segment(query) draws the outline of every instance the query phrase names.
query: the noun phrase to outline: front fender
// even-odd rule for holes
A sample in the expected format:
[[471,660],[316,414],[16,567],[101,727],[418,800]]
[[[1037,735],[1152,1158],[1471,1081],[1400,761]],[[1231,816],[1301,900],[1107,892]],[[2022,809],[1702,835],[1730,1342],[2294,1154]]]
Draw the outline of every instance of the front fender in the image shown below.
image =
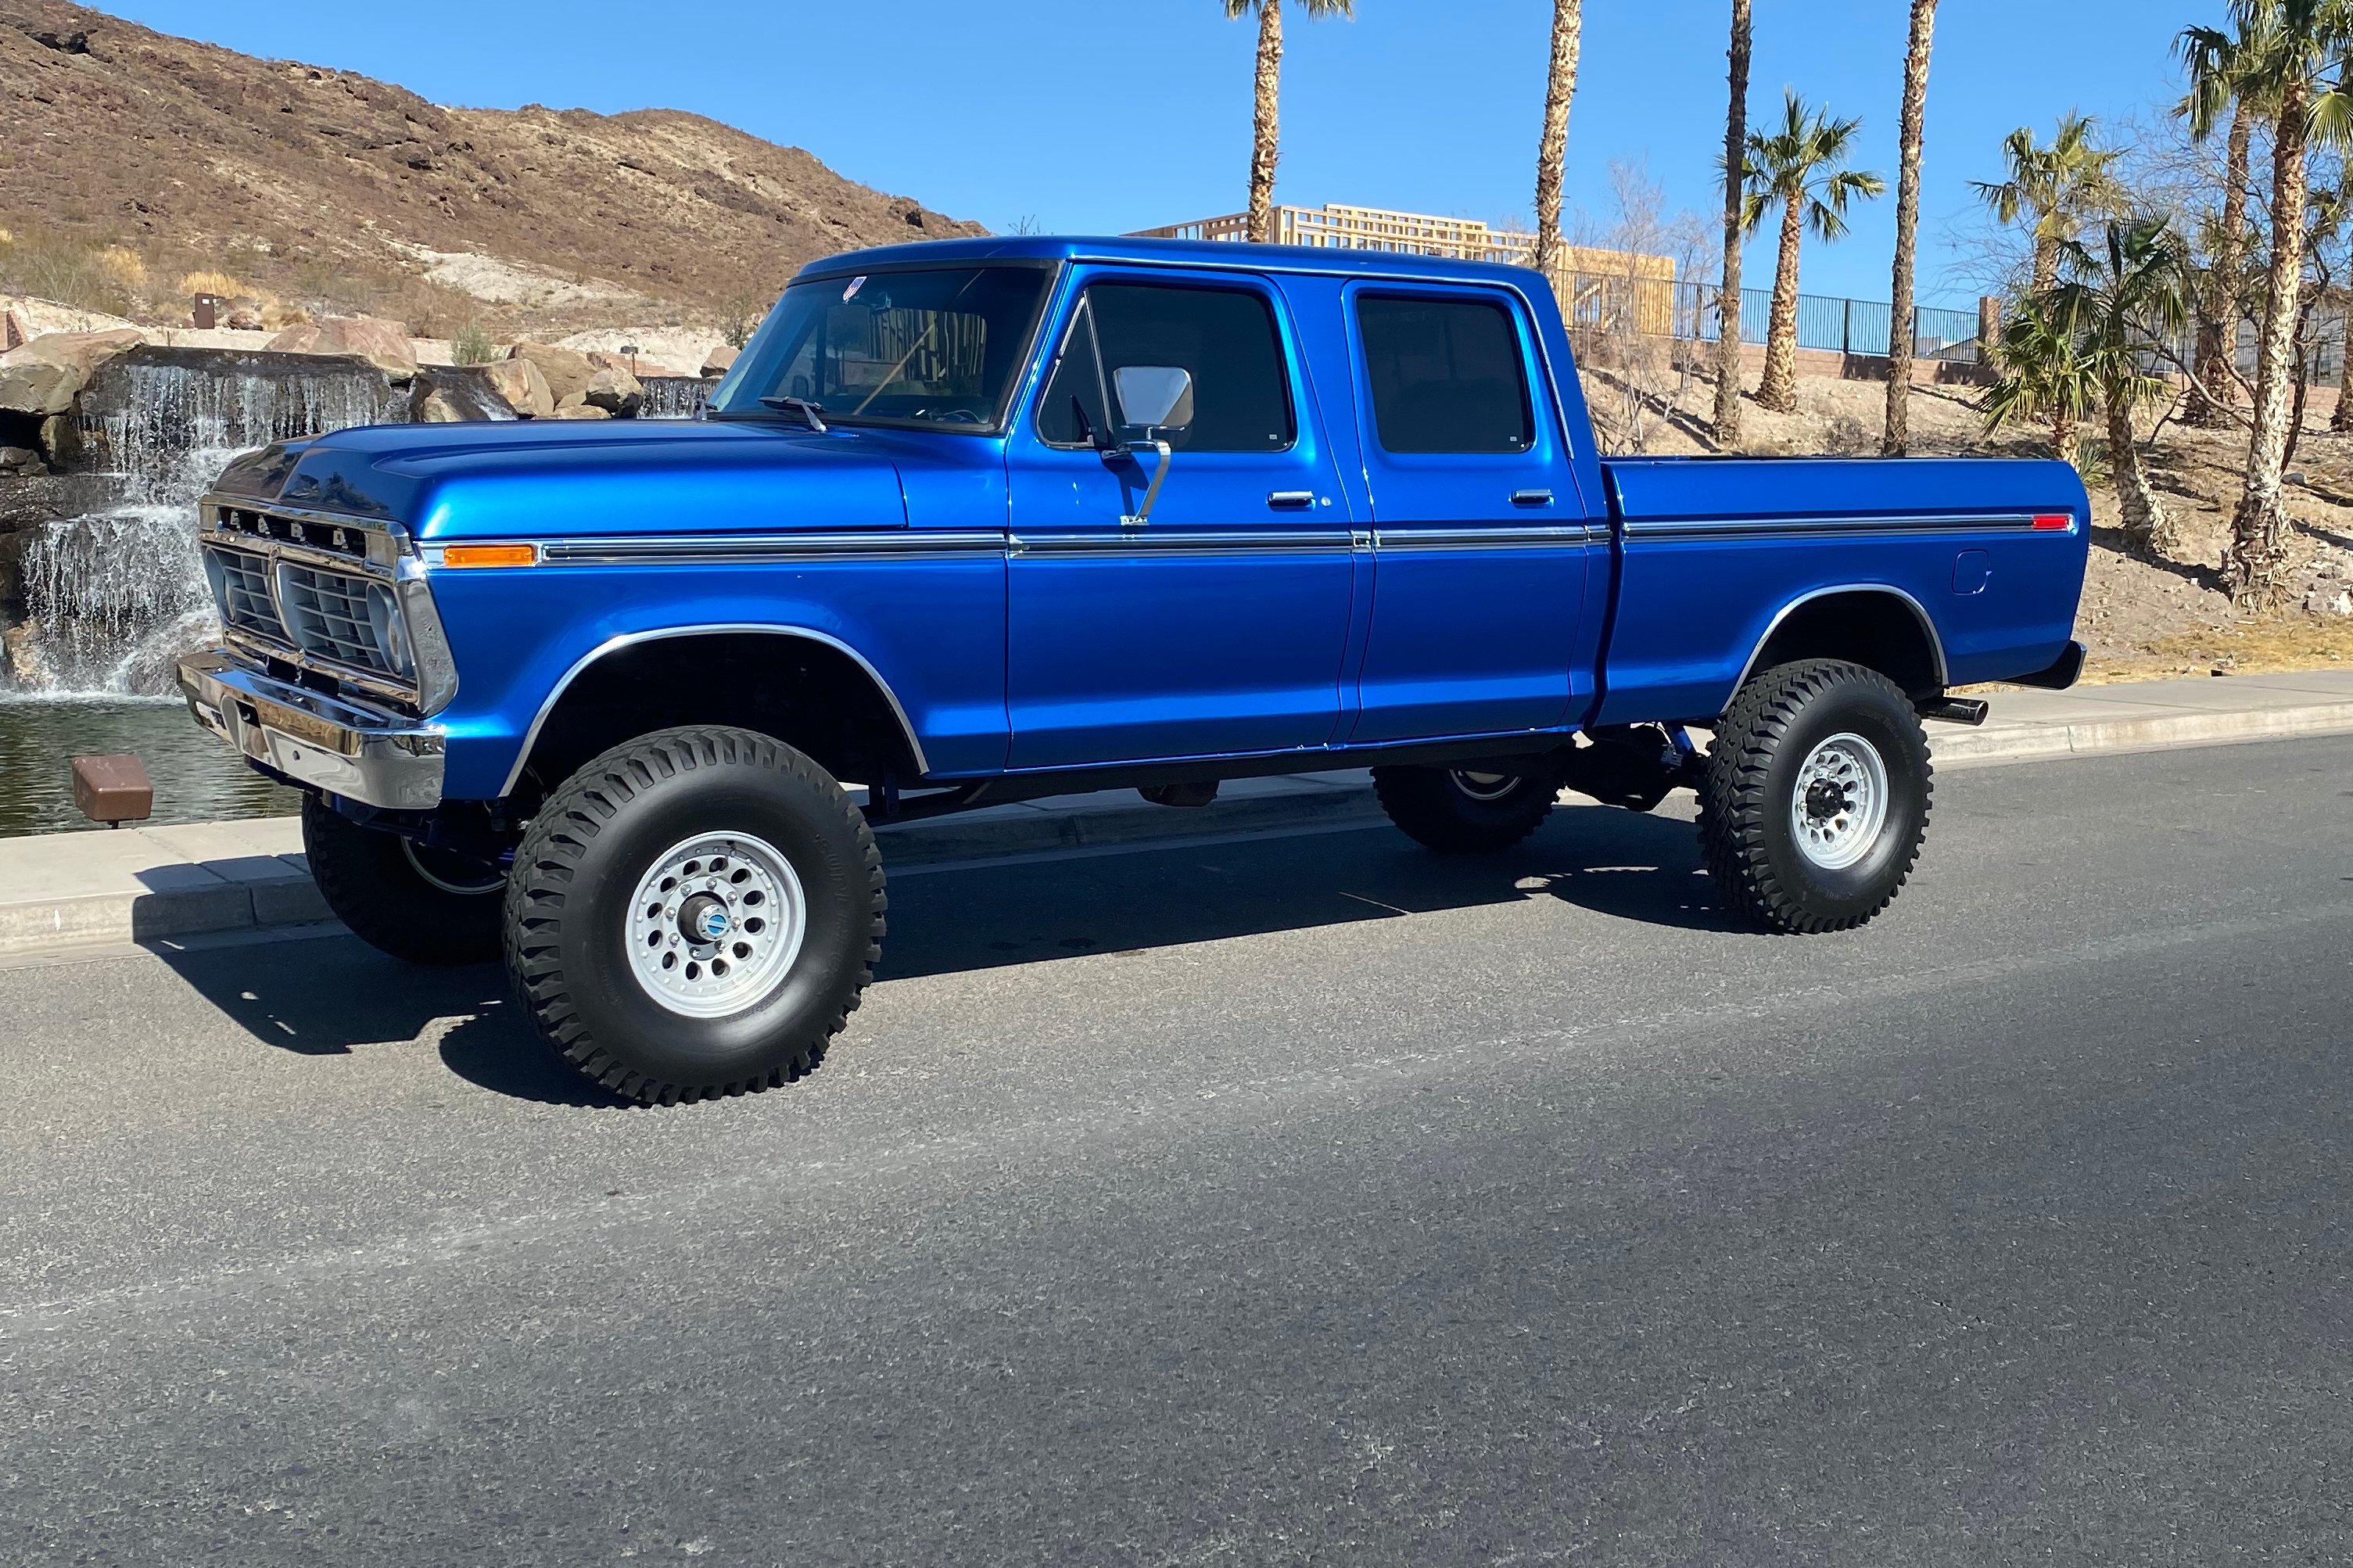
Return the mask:
[[440,717],[448,739],[445,795],[453,800],[496,800],[510,789],[534,733],[565,687],[604,653],[651,638],[710,630],[803,635],[838,647],[868,668],[898,709],[927,775],[982,774],[1004,768],[1008,735],[1004,683],[1006,578],[1002,551],[967,550],[889,559],[758,564],[537,566],[436,570],[431,584],[461,677],[458,699]]

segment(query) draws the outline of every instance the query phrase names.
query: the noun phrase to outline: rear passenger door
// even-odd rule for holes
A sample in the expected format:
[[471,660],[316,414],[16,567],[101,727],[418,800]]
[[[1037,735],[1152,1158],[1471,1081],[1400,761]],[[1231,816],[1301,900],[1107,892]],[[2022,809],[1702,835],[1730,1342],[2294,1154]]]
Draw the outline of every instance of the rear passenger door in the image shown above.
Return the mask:
[[1371,624],[1358,680],[1359,713],[1351,739],[1358,744],[1556,728],[1568,722],[1573,696],[1572,667],[1588,566],[1588,537],[1563,433],[1524,303],[1506,290],[1361,283],[1346,292],[1357,384],[1357,412],[1375,524],[1376,575]]

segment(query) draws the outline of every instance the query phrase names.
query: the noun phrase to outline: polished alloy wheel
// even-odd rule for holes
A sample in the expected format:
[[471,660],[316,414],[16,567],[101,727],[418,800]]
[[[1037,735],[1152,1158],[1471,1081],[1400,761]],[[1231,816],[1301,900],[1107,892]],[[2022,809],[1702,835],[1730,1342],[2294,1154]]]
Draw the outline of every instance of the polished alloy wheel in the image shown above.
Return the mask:
[[746,1011],[771,996],[788,976],[807,934],[807,905],[800,881],[786,857],[759,838],[743,834],[704,834],[681,842],[660,855],[640,882],[629,911],[628,944],[633,973],[649,996],[672,1012],[693,1018],[724,1018]]
[[1798,771],[1790,801],[1794,841],[1808,862],[1824,870],[1841,870],[1861,861],[1875,845],[1887,819],[1889,794],[1887,768],[1877,748],[1856,734],[1841,732],[1815,746]]

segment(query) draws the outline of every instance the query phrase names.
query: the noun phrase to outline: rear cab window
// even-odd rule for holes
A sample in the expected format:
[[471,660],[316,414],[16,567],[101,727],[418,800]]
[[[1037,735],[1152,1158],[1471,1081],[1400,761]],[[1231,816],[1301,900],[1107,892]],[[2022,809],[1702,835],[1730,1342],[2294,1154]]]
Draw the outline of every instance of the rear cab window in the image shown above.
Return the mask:
[[1377,439],[1382,450],[1398,454],[1519,455],[1530,451],[1535,432],[1526,367],[1515,323],[1504,303],[1482,299],[1398,296],[1367,293],[1357,296],[1356,310]]

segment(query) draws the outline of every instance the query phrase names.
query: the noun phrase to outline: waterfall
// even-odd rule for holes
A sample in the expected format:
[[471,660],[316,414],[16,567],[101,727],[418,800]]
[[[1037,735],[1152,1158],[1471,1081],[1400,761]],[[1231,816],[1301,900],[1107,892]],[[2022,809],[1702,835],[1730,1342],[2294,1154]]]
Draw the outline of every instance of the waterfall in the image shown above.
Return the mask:
[[10,649],[15,671],[0,667],[0,690],[42,696],[167,694],[174,689],[173,661],[216,631],[196,547],[197,501],[232,458],[257,446],[406,416],[406,400],[367,366],[280,355],[200,350],[140,349],[103,367],[81,402],[81,426],[119,500],[104,510],[43,524],[26,541],[20,564],[23,599],[33,633]]
[[638,417],[648,418],[691,418],[700,411],[716,382],[698,376],[647,376],[639,378],[644,393],[644,402]]

